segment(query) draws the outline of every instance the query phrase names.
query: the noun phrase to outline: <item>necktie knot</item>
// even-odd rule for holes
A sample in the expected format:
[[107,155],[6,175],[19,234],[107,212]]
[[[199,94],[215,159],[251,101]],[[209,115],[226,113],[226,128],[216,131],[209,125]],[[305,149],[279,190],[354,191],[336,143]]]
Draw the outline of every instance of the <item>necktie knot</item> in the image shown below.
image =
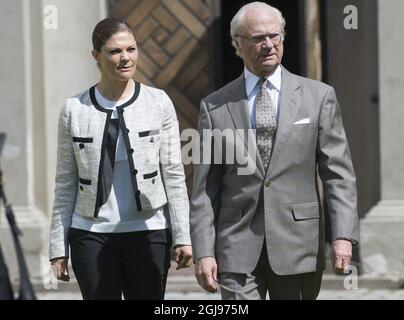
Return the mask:
[[260,78],[259,82],[260,84],[260,88],[262,89],[266,88],[267,84],[267,80],[268,81],[264,76],[264,78]]

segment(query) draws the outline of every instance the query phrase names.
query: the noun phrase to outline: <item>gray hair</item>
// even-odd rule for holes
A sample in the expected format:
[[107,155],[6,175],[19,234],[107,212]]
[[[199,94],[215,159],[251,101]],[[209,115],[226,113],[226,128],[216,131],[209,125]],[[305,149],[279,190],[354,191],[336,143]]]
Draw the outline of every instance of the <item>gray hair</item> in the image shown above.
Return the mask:
[[237,49],[238,45],[235,41],[235,39],[239,34],[240,29],[243,23],[247,10],[254,9],[271,9],[275,15],[278,19],[281,26],[281,37],[283,42],[285,35],[285,29],[286,23],[281,11],[274,7],[264,2],[255,1],[257,2],[252,2],[245,5],[240,8],[231,21],[230,26],[230,33],[232,41],[232,45]]

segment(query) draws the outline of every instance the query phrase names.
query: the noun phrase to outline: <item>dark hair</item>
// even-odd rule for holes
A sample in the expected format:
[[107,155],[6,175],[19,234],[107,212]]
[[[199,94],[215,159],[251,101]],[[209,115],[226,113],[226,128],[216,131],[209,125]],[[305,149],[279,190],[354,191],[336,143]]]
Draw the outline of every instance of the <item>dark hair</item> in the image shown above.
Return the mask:
[[133,29],[129,25],[128,23],[122,20],[117,19],[113,18],[106,18],[97,23],[93,31],[92,35],[92,39],[93,47],[95,51],[100,52],[102,47],[109,38],[113,35],[119,32],[123,31],[127,31],[131,33],[135,36]]

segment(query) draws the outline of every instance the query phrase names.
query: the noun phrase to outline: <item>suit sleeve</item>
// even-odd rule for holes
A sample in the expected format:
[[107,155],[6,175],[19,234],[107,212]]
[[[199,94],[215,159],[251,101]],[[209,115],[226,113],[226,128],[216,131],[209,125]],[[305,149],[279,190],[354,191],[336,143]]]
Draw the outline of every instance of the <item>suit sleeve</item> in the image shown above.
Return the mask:
[[163,119],[160,150],[160,167],[163,181],[167,198],[167,206],[172,234],[173,240],[173,246],[178,245],[191,245],[189,229],[189,203],[183,166],[181,159],[181,150],[178,121],[177,120],[175,109],[169,97],[163,92]]
[[60,114],[58,125],[57,165],[55,183],[55,197],[51,222],[50,238],[49,257],[51,259],[58,257],[69,257],[68,236],[68,232],[70,227],[76,199],[78,186],[78,176],[76,160],[74,154],[71,135],[70,114],[66,104]]
[[[198,163],[194,165],[193,190],[191,200],[191,211],[190,216],[191,236],[193,247],[193,252],[195,260],[204,257],[215,257],[215,213],[218,209],[217,203],[220,202],[220,188],[221,180],[220,165],[212,164],[212,160],[211,163]],[[210,158],[204,154],[211,151],[211,159],[214,157],[213,152],[213,148],[211,148],[211,141],[203,141],[204,131],[211,132],[212,128],[212,122],[204,100],[201,102],[198,126],[199,134],[199,141],[198,145],[200,152],[199,159],[203,159]],[[210,150],[205,150],[203,147],[210,148]]]
[[323,183],[325,196],[328,206],[330,219],[332,240],[343,238],[352,240],[354,243],[358,241],[358,227],[357,200],[356,179],[352,163],[351,156],[342,120],[340,108],[333,88],[329,87],[324,98],[320,113],[319,122],[319,133],[317,149],[317,158],[320,177]]

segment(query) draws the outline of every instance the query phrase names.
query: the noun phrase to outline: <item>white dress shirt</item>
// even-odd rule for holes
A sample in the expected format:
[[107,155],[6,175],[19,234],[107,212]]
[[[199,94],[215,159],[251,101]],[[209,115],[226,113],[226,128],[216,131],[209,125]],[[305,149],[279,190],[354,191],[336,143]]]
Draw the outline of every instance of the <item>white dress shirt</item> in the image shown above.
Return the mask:
[[[259,84],[260,77],[256,76],[245,67],[244,72],[246,95],[247,95],[250,114],[252,128],[255,129],[255,125],[256,121],[255,116],[255,100],[258,93],[260,89]],[[281,82],[282,76],[281,68],[279,65],[271,76],[267,77],[267,89],[269,92],[274,105],[276,116],[278,120],[278,114],[280,99]]]

